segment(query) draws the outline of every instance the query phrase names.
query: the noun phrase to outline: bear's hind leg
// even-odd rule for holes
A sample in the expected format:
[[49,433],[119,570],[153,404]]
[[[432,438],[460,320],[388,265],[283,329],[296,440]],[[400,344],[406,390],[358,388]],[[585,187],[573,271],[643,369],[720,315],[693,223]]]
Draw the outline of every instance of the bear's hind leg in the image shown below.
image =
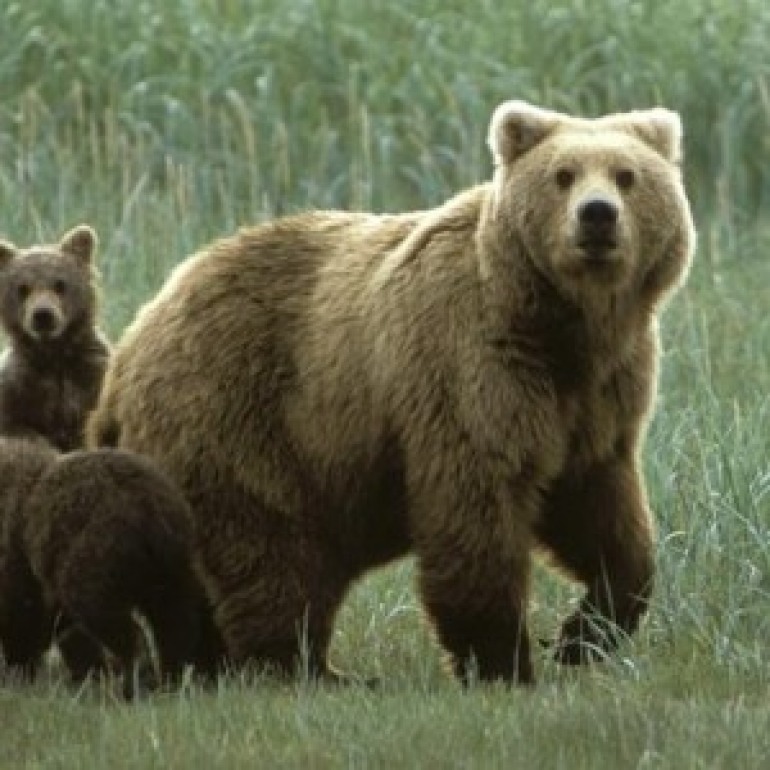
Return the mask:
[[229,591],[216,607],[215,618],[222,632],[228,656],[235,666],[254,663],[287,675],[303,669],[311,676],[339,679],[344,678],[329,665],[327,656],[331,635],[333,619],[344,592],[339,586],[333,591],[321,583],[327,576],[305,583],[288,574],[285,564],[280,570],[267,568],[251,575],[248,586]]
[[328,664],[327,657],[334,617],[348,585],[330,559],[326,558],[321,545],[289,525],[282,533],[280,527],[272,526],[268,542],[258,536],[249,542],[221,543],[224,552],[247,548],[253,551],[246,559],[224,557],[216,563],[212,575],[217,585],[218,596],[214,597],[214,618],[224,640],[228,658],[235,667],[250,663],[291,674],[304,667],[310,676],[341,678]]
[[[55,582],[57,598],[62,614],[77,633],[89,638],[97,645],[101,646],[114,656],[123,675],[123,695],[128,701],[135,695],[134,669],[139,629],[131,614],[132,606],[122,590],[93,564],[91,570],[83,570],[75,552],[59,573]],[[81,661],[78,655],[89,652],[87,647],[79,643],[76,658],[76,667]],[[73,671],[73,677],[77,675],[78,671]]]
[[81,683],[91,674],[100,675],[108,670],[101,645],[69,619],[63,619],[56,623],[55,639],[62,658],[70,673],[73,682]]
[[341,572],[339,561],[326,551],[324,542],[311,523],[318,518],[301,510],[302,501],[295,501],[282,511],[265,504],[254,494],[233,481],[204,482],[199,478],[194,488],[184,488],[195,515],[195,553],[208,596],[215,626],[223,644],[227,666],[235,669],[253,665],[283,674],[293,674],[301,667],[306,667],[310,675],[334,678],[335,674],[327,662],[333,619],[351,579]]
[[9,553],[2,567],[4,573],[1,587],[0,606],[0,648],[8,668],[19,674],[25,680],[34,679],[44,654],[51,642],[51,619],[39,584],[31,571],[27,559],[16,553]]
[[160,678],[163,684],[178,685],[181,681],[186,665],[194,665],[201,640],[201,627],[204,620],[201,616],[202,608],[192,576],[176,575],[176,579],[160,586],[153,586],[154,591],[153,595],[145,598],[138,609],[145,614],[151,628],[158,657]]
[[135,695],[135,675],[136,645],[138,633],[138,629],[128,608],[118,608],[104,612],[90,608],[76,615],[77,621],[89,635],[103,644],[106,649],[116,657],[123,677],[123,695],[126,700],[132,700]]
[[621,638],[634,632],[647,609],[654,579],[654,537],[652,520],[639,474],[631,461],[614,460],[595,467],[591,472],[562,478],[549,493],[542,520],[538,523],[537,536],[561,566],[585,585],[587,589],[578,609],[563,624],[556,652],[557,661],[569,664],[580,664],[601,658],[616,647]]

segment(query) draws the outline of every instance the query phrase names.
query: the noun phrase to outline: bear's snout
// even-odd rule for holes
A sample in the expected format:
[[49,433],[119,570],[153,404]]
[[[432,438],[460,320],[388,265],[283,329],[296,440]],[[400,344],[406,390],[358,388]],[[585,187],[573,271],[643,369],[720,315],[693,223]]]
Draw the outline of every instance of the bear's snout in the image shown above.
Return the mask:
[[577,211],[579,231],[578,241],[580,246],[592,256],[612,250],[617,246],[617,231],[620,212],[616,203],[604,197],[591,197],[581,203]]
[[32,325],[34,330],[41,334],[45,334],[49,333],[55,328],[56,322],[56,318],[54,312],[49,308],[43,307],[35,310],[32,315]]
[[25,315],[25,326],[29,334],[40,339],[56,337],[62,331],[62,314],[56,304],[47,297],[42,296],[31,302]]
[[617,222],[619,212],[616,205],[611,201],[601,198],[593,198],[585,202],[580,206],[578,214],[582,225],[590,227],[602,228],[613,225]]

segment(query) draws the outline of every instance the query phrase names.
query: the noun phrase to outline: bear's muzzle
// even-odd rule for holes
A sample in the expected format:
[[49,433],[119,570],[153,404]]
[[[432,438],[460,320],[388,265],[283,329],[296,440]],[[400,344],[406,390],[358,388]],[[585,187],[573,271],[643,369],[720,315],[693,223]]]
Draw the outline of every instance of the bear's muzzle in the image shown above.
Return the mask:
[[618,246],[618,226],[620,213],[617,204],[610,200],[602,197],[591,197],[581,203],[577,210],[578,228],[577,243],[589,260],[600,260],[607,259]]
[[64,323],[64,317],[56,296],[51,292],[41,292],[31,296],[28,300],[24,315],[24,327],[28,334],[40,340],[56,338],[63,331]]

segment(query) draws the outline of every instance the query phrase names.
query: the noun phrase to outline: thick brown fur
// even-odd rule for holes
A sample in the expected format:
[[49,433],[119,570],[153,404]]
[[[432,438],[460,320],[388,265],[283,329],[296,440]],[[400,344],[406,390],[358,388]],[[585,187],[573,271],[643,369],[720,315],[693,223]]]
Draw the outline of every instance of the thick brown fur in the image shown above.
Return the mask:
[[46,440],[17,439],[0,437],[0,651],[9,667],[18,671],[25,677],[33,677],[48,644],[39,642],[50,633],[50,621],[39,584],[32,572],[22,540],[21,519],[23,509],[34,487],[46,470],[56,461],[57,453]]
[[[78,451],[58,457],[39,448],[30,449],[24,440],[5,439],[0,454],[3,483],[9,477],[12,485],[24,482],[26,499],[6,510],[5,553],[17,569],[4,575],[6,589],[0,599],[4,608],[0,639],[9,663],[33,674],[43,653],[55,639],[74,678],[80,680],[91,670],[104,668],[103,647],[124,673],[124,694],[132,697],[138,629],[131,615],[135,610],[147,619],[158,652],[159,672],[162,681],[178,682],[186,663],[197,664],[204,597],[191,561],[191,517],[189,507],[178,489],[146,459],[122,450]],[[30,597],[34,597],[37,614],[30,610]],[[22,623],[26,624],[26,637],[18,633]],[[26,483],[34,475],[34,485]]]
[[59,243],[20,249],[8,242],[0,242],[0,322],[11,345],[0,358],[0,434],[16,436],[41,435],[64,452],[83,446],[86,416],[95,404],[109,355],[109,344],[96,326],[98,276],[93,263],[97,235],[86,225],[79,225],[65,234]]
[[197,548],[211,588],[215,618],[234,663],[253,660],[291,667],[298,653],[298,635],[305,632],[313,666],[324,673],[334,614],[353,579],[412,550],[417,556],[421,599],[460,677],[473,659],[479,678],[534,681],[526,619],[532,553],[542,549],[588,590],[579,611],[565,622],[556,652],[561,661],[578,662],[617,643],[601,626],[604,618],[630,634],[646,609],[653,578],[653,526],[638,460],[656,389],[658,349],[657,313],[662,299],[684,280],[696,238],[679,171],[681,128],[677,115],[660,108],[585,121],[513,101],[498,108],[490,126],[490,144],[497,167],[492,181],[460,194],[435,210],[394,216],[324,212],[300,215],[239,232],[208,247],[177,268],[157,297],[143,308],[118,345],[89,431],[94,444],[113,443],[151,455],[182,485],[194,509]]

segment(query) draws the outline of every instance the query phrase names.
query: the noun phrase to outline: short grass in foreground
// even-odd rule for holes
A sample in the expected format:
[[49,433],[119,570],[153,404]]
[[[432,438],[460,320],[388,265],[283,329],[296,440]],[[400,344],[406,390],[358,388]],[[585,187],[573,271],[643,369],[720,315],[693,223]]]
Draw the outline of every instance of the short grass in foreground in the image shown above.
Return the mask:
[[407,567],[384,573],[359,591],[345,611],[338,638],[338,657],[362,671],[375,671],[387,677],[377,692],[361,687],[340,688],[301,681],[285,684],[263,678],[236,677],[207,692],[194,688],[127,706],[96,685],[75,693],[56,681],[41,681],[32,689],[0,690],[0,767],[76,768],[403,767],[438,768],[470,766],[512,768],[565,767],[763,768],[768,760],[768,677],[756,654],[733,652],[734,664],[721,660],[716,640],[654,639],[655,622],[616,662],[591,672],[563,671],[541,661],[541,683],[533,692],[486,685],[466,692],[440,672],[435,649],[427,642],[412,601],[404,588]]

